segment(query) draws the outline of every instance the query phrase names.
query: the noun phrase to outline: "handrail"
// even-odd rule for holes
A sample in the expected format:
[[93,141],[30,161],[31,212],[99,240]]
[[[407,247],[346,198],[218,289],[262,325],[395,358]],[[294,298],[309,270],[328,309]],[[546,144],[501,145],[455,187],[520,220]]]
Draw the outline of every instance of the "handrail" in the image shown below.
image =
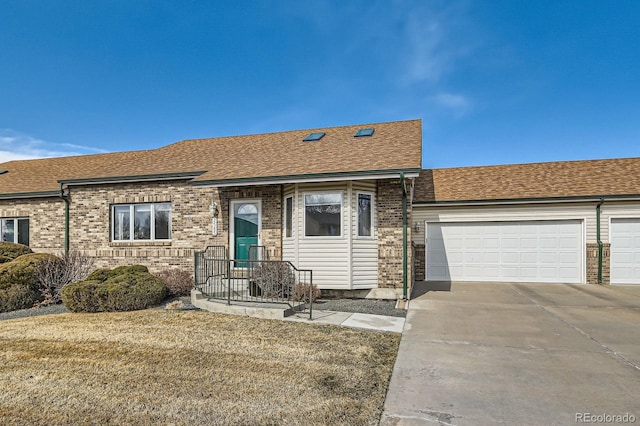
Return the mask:
[[[296,308],[294,299],[301,297],[304,307],[309,306],[310,320],[313,314],[313,274],[311,269],[299,269],[289,261],[285,260],[251,259],[234,259],[226,256],[226,246],[209,246],[203,251],[198,251],[194,253],[195,277],[195,286],[205,296],[212,299],[225,300],[229,305],[233,302],[248,302],[287,303],[292,309]],[[300,290],[305,293],[306,287],[301,288],[296,286],[308,286],[309,292],[307,303],[305,295],[300,294]]]

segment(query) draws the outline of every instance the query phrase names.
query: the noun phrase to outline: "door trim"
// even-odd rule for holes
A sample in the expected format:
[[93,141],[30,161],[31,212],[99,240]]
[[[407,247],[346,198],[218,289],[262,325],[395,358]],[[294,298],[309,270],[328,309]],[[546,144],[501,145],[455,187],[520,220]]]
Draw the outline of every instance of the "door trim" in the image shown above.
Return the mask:
[[256,203],[258,211],[258,245],[261,245],[262,217],[262,206],[261,199],[234,199],[230,200],[229,209],[229,255],[230,259],[235,259],[235,204],[252,203]]

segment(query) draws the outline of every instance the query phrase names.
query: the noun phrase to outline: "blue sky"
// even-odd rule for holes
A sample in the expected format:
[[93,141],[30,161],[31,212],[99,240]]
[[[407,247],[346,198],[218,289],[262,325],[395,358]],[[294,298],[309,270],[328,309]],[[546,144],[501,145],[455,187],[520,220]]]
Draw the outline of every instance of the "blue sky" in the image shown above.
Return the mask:
[[587,0],[347,1],[170,1],[0,0],[0,160],[154,148],[184,139],[258,133],[329,126],[421,118],[423,122],[423,164],[425,168],[640,156],[640,0]]

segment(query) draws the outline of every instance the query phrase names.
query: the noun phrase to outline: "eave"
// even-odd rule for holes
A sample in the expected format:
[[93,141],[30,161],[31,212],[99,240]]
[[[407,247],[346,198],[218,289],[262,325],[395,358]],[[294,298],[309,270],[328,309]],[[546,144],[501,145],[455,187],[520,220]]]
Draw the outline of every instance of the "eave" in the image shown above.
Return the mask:
[[539,204],[556,203],[597,202],[602,200],[619,201],[640,201],[640,194],[611,194],[607,195],[596,195],[578,196],[556,197],[536,197],[528,198],[506,199],[470,200],[449,200],[427,201],[414,201],[413,206],[437,207],[452,206],[470,206],[493,205],[524,204]]
[[380,179],[399,179],[400,173],[404,173],[406,178],[417,178],[421,169],[419,168],[408,168],[406,169],[372,170],[368,171],[333,172],[327,173],[304,174],[240,178],[230,179],[191,181],[190,184],[197,187],[219,187],[240,186],[263,185],[293,183],[302,183],[340,181],[353,180]]

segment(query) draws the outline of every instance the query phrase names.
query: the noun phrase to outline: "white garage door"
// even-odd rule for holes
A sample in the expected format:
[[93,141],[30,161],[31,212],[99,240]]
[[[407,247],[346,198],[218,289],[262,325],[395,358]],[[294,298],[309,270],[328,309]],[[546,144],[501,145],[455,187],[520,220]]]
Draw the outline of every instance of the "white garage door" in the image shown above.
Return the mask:
[[611,256],[610,260],[611,270],[611,284],[640,284],[640,219],[635,218],[633,219],[612,219],[610,232],[611,236]]
[[427,251],[426,255],[427,279],[435,281],[488,281],[523,282],[578,283],[582,282],[584,244],[583,240],[582,221],[576,220],[556,221],[477,222],[467,223],[427,223]]

